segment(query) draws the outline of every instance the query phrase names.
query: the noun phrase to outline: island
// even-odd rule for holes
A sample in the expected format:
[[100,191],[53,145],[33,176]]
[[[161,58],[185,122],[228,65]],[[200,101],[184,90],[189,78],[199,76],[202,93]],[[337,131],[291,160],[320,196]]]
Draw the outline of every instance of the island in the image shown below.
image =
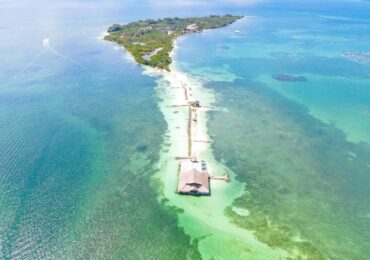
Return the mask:
[[140,64],[147,65],[153,67],[170,71],[169,66],[172,62],[170,54],[173,48],[174,40],[178,37],[189,33],[200,32],[207,29],[211,29],[223,27],[228,25],[243,17],[228,14],[223,16],[217,15],[212,15],[205,17],[180,18],[176,17],[172,18],[154,19],[141,20],[123,25],[117,24],[111,25],[108,29],[108,33],[105,37],[105,40],[111,41],[125,48],[125,50],[132,54],[135,60]]

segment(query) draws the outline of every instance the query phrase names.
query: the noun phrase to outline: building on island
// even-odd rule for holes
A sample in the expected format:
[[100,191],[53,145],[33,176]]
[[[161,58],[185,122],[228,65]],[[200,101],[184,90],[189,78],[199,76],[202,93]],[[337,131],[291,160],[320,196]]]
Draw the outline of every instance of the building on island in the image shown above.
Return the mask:
[[186,26],[186,31],[191,32],[198,30],[198,25],[195,23],[191,24],[190,24]]
[[180,170],[178,178],[178,187],[177,191],[179,194],[198,195],[210,195],[209,179],[209,175],[205,161],[199,161],[194,158],[190,160],[182,160],[180,164]]

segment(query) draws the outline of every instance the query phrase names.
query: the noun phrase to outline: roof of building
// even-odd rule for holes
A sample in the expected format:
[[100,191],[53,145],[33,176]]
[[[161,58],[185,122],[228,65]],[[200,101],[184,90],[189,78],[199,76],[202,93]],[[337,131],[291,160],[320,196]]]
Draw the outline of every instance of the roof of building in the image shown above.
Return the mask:
[[196,30],[198,27],[196,23],[192,23],[194,24],[190,24],[186,26],[186,30]]
[[209,190],[209,175],[207,171],[203,171],[199,168],[200,164],[199,162],[193,162],[189,160],[181,162],[178,184],[178,192],[188,194],[201,194],[205,195],[210,193]]

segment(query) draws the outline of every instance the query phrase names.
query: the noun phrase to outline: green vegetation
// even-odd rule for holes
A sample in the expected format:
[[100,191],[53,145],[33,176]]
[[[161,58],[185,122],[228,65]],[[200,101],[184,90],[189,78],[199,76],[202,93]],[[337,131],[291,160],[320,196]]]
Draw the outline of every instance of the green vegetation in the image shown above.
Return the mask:
[[105,39],[116,43],[125,47],[126,50],[130,52],[138,63],[158,68],[164,69],[169,71],[169,67],[171,60],[169,54],[173,48],[173,41],[178,37],[187,33],[198,32],[207,29],[213,29],[229,25],[242,17],[243,16],[224,15],[226,16],[213,15],[206,17],[178,18],[167,18],[155,20],[151,19],[129,23],[125,25],[114,24],[108,28],[108,34]]

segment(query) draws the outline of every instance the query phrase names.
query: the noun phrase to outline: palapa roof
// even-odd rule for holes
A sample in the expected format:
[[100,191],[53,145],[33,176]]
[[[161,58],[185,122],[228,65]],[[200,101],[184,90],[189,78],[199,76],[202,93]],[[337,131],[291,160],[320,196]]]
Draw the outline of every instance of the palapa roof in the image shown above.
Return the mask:
[[178,186],[178,192],[188,194],[209,194],[209,175],[207,171],[201,171],[197,169],[198,163],[188,162],[182,162],[180,171],[179,175]]

